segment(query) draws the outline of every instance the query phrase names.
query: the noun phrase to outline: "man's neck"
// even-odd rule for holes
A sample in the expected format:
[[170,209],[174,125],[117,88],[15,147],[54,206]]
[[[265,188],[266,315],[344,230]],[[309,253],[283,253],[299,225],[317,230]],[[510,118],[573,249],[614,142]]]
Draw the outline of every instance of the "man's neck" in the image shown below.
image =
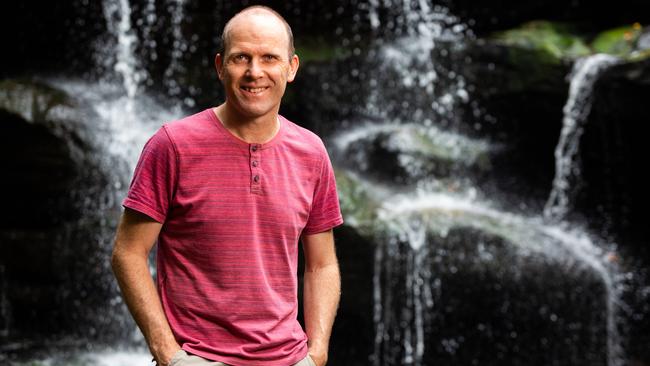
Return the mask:
[[247,142],[252,143],[265,143],[271,140],[279,132],[280,126],[279,118],[277,113],[255,119],[246,119],[236,118],[234,114],[230,112],[225,103],[212,109],[225,128],[234,135]]

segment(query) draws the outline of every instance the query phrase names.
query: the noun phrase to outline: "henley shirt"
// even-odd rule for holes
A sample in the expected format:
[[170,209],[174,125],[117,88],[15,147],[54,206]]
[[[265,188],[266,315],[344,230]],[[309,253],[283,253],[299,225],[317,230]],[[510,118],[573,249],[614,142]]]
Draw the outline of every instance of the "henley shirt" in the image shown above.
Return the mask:
[[297,276],[298,247],[300,235],[326,231],[343,223],[332,165],[322,140],[315,134],[279,116],[280,129],[267,143],[249,143],[230,133],[221,123],[211,108],[199,113],[164,125],[149,139],[142,152],[123,206],[140,212],[163,224],[158,240],[157,261],[157,285],[163,309],[176,339],[183,349],[198,356],[236,366],[289,366],[303,359],[308,353],[307,336],[298,321]]

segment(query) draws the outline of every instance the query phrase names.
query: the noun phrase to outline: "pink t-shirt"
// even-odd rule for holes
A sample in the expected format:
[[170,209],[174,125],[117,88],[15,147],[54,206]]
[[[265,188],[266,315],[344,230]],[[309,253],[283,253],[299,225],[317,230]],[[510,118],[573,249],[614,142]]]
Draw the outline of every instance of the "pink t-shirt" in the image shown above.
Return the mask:
[[221,123],[210,108],[189,117],[166,124],[146,143],[138,164],[124,206],[141,212],[164,224],[158,239],[157,266],[157,283],[163,308],[176,339],[184,350],[203,357],[237,366],[286,366],[296,363],[307,355],[307,336],[297,320],[297,260],[300,235],[322,232],[343,223],[332,166],[323,142],[318,136],[282,117],[280,130],[272,140],[263,144],[248,143],[231,134]]

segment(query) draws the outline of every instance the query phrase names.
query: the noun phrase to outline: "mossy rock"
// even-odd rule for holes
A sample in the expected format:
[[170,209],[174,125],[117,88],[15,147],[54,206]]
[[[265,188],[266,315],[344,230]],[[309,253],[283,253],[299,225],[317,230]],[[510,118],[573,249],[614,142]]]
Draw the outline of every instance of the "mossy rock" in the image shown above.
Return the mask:
[[54,88],[46,84],[35,81],[14,79],[5,79],[0,82],[0,108],[12,113],[19,115],[31,123],[38,121],[43,121],[51,119],[51,113],[58,107],[72,107],[72,103],[70,97],[64,92]]
[[377,217],[377,213],[380,203],[373,199],[361,181],[354,176],[354,174],[346,170],[335,168],[335,172],[337,183],[337,190],[339,194],[342,213],[347,225],[353,227],[358,230],[360,234],[365,235],[372,236],[372,229]]
[[642,27],[637,23],[633,24],[633,25],[620,27],[608,30],[600,33],[595,37],[591,43],[591,46],[594,51],[600,53],[605,53],[620,56],[624,56],[629,54],[634,50],[636,42],[641,33]]
[[554,63],[558,63],[563,59],[574,59],[578,57],[587,55],[591,53],[590,49],[582,36],[576,35],[576,33],[570,26],[565,24],[546,21],[534,21],[524,24],[518,28],[501,32],[494,33],[490,38],[502,44],[516,46],[528,50],[534,50],[541,62]]

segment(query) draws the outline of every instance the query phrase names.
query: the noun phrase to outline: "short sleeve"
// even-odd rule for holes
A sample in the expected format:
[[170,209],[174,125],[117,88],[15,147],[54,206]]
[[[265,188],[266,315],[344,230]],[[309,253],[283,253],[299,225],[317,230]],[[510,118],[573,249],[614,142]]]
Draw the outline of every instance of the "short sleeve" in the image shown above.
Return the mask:
[[177,155],[172,142],[164,126],[148,140],[144,147],[136,167],[127,195],[122,204],[123,206],[140,212],[159,222],[163,224],[168,214],[169,208],[173,198],[177,181],[177,172],[178,166]]
[[321,161],[321,166],[319,178],[316,184],[311,209],[307,223],[303,230],[303,234],[313,234],[325,231],[342,224],[343,222],[336,185],[334,170],[326,150],[325,151],[323,146],[323,157]]

